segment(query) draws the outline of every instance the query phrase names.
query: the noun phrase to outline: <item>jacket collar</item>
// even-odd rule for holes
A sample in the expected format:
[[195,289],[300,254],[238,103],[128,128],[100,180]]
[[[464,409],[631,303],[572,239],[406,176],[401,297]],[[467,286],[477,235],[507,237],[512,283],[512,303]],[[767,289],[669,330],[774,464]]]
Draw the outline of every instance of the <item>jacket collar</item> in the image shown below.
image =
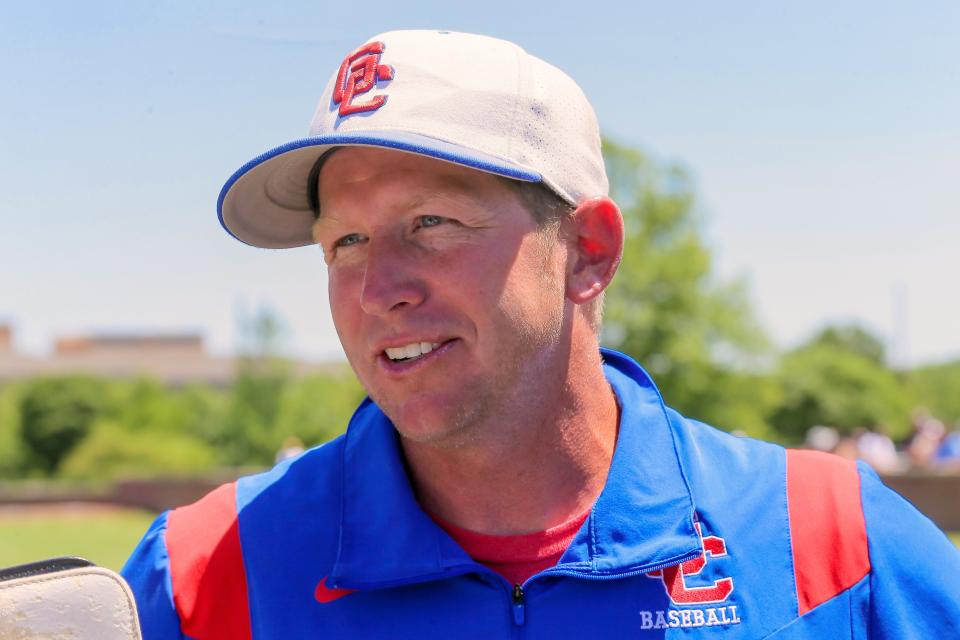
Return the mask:
[[[621,407],[619,437],[607,481],[588,518],[553,572],[603,578],[643,573],[691,559],[700,553],[700,541],[694,526],[694,503],[677,451],[677,442],[661,398],[652,380],[635,361],[620,353],[603,348],[604,370]],[[369,398],[362,403],[352,418],[343,446],[343,474],[339,548],[329,584],[345,588],[378,588],[441,578],[477,568],[475,564],[458,545],[443,532],[418,505],[406,473],[398,438],[392,424]]]

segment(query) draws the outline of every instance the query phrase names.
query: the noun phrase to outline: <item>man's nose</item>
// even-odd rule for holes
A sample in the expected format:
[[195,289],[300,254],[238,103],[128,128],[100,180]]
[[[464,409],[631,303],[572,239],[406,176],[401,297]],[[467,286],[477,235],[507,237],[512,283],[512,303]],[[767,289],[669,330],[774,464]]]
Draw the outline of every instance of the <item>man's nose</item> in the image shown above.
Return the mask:
[[418,277],[413,252],[404,249],[403,240],[383,237],[370,240],[367,251],[361,299],[361,307],[367,314],[380,316],[405,308],[414,307],[422,303],[426,297],[426,288],[422,278]]

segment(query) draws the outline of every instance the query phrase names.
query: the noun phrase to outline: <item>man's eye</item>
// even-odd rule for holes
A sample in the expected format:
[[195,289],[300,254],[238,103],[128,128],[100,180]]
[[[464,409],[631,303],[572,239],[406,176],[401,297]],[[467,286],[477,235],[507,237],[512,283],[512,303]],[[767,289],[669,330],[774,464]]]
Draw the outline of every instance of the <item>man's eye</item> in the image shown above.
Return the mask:
[[419,217],[419,227],[432,227],[437,226],[443,223],[444,218],[434,215],[425,215]]
[[360,234],[353,233],[344,236],[337,240],[334,244],[335,248],[339,248],[348,246],[359,243],[362,238],[361,238]]

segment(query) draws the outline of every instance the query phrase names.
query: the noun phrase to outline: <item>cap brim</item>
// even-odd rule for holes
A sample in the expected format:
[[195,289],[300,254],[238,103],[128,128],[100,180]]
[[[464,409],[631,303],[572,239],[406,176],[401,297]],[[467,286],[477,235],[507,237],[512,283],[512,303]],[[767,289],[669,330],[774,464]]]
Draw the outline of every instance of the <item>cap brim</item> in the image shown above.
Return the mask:
[[380,131],[366,133],[334,134],[300,139],[275,148],[246,163],[227,180],[218,197],[218,217],[225,230],[241,242],[263,248],[289,248],[313,244],[312,229],[314,218],[308,199],[308,177],[318,158],[329,149],[341,146],[365,146],[387,148],[435,158],[508,178],[530,182],[542,181],[541,174],[528,168],[448,142],[413,133]]

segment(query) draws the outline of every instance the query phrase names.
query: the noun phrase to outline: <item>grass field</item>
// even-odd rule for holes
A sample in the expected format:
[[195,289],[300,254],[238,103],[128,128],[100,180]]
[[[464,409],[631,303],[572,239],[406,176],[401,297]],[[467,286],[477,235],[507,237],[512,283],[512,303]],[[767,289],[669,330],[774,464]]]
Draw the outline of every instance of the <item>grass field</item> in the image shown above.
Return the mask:
[[41,510],[25,513],[0,513],[0,568],[58,556],[81,556],[101,566],[117,570],[121,567],[156,515],[140,511],[109,509],[80,509],[72,511],[58,511]]
[[[153,519],[155,514],[130,510],[81,509],[74,510],[40,511],[29,513],[0,513],[0,568],[56,556],[71,555],[83,556],[101,566],[118,570],[122,565]],[[949,534],[953,543],[960,547],[960,531]]]

